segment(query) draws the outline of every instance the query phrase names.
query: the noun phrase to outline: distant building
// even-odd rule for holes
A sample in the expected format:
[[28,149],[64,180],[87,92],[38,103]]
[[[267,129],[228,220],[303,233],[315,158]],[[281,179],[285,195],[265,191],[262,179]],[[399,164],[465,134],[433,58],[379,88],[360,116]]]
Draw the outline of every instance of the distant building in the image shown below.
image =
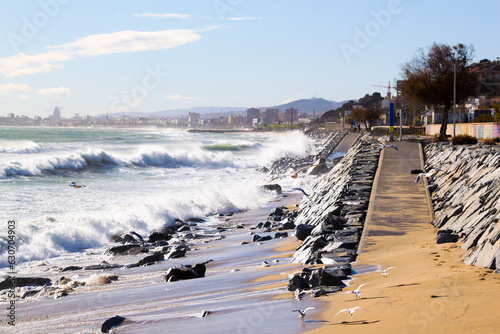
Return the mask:
[[265,123],[270,124],[279,122],[279,109],[275,108],[267,108],[265,112],[265,116],[264,121]]
[[253,125],[255,123],[253,119],[257,119],[257,123],[260,116],[260,109],[258,108],[248,108],[247,111],[247,124]]
[[296,123],[298,119],[298,109],[290,108],[285,110],[285,122],[292,124]]
[[61,119],[61,108],[57,106],[54,108],[53,115],[53,119]]

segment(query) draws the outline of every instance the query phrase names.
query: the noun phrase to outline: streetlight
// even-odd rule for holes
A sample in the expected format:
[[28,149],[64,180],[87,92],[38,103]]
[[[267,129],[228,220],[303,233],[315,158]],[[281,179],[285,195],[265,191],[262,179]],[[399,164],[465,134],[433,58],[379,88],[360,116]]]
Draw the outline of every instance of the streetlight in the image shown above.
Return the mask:
[[456,132],[455,127],[456,119],[455,121],[456,109],[456,58],[454,61],[454,78],[453,97],[453,137],[455,137]]

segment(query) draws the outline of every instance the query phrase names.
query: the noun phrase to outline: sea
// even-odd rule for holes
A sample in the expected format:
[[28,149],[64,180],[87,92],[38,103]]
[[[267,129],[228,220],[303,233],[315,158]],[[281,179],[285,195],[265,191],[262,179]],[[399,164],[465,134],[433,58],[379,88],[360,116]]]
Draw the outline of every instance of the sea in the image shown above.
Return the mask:
[[[291,156],[304,157],[314,153],[316,148],[312,140],[299,131],[275,133],[241,132],[219,133],[202,133],[176,129],[60,128],[29,127],[0,127],[0,273],[8,271],[8,243],[12,238],[9,230],[14,230],[16,246],[16,268],[30,267],[37,261],[100,249],[109,245],[112,237],[125,232],[133,231],[146,237],[151,232],[173,223],[176,219],[207,218],[242,211],[259,209],[278,195],[260,187],[272,177],[261,171],[262,167],[269,166],[277,159]],[[306,180],[289,178],[279,181],[285,193],[307,185]]]

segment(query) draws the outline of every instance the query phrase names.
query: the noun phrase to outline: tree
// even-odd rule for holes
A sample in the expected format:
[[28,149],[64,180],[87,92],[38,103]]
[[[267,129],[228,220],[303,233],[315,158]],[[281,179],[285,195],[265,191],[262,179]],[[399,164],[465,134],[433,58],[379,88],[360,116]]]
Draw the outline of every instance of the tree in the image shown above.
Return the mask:
[[453,106],[454,82],[454,64],[456,64],[456,97],[457,103],[465,98],[474,94],[477,83],[477,75],[468,69],[473,57],[474,47],[461,44],[452,47],[445,44],[438,44],[434,43],[429,49],[427,53],[420,49],[411,61],[402,65],[402,76],[404,80],[402,87],[402,94],[409,99],[418,101],[424,103],[444,106],[444,115],[440,130],[440,136],[445,137],[448,121],[448,111]]

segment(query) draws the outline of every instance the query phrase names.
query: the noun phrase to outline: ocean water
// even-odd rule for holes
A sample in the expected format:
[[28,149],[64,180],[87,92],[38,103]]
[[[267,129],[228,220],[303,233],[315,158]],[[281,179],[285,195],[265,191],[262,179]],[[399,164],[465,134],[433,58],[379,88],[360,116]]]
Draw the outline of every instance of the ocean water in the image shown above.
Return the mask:
[[[288,156],[306,156],[315,150],[314,143],[301,132],[276,133],[230,133],[226,134],[192,133],[183,130],[163,129],[109,129],[0,127],[0,199],[2,206],[0,217],[0,266],[0,273],[7,270],[7,221],[16,221],[16,264],[19,269],[36,261],[109,246],[111,236],[132,230],[144,236],[154,230],[173,223],[176,218],[184,220],[191,217],[203,218],[214,214],[258,209],[277,196],[260,188],[270,177],[256,169],[270,165],[274,160]],[[279,181],[285,190],[302,186],[301,178]],[[69,182],[74,182],[82,188],[71,187]]]

